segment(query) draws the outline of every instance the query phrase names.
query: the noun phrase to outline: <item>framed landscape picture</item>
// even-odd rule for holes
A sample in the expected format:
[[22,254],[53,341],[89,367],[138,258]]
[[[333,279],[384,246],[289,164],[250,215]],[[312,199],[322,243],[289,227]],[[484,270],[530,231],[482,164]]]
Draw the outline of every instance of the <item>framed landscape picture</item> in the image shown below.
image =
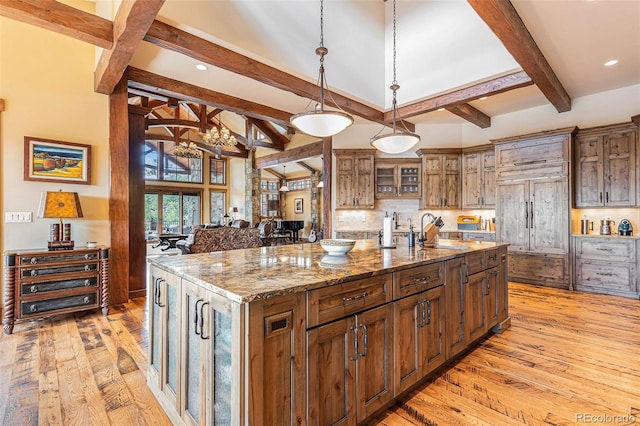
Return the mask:
[[294,201],[294,209],[295,213],[303,213],[303,198],[295,198]]
[[75,143],[24,136],[24,180],[83,184],[90,184],[91,145],[86,145]]

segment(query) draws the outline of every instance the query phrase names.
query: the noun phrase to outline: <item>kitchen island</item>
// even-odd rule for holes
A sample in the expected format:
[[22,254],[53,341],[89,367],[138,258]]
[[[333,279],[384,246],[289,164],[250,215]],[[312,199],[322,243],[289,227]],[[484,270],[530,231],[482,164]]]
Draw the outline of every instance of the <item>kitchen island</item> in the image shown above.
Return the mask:
[[507,273],[506,245],[482,242],[441,241],[436,248],[414,248],[378,249],[373,240],[360,240],[347,256],[328,256],[318,244],[298,244],[150,259],[148,279],[150,343],[148,384],[174,424],[239,424],[262,425],[360,423],[385,407],[491,331],[499,332],[509,325],[506,279]]

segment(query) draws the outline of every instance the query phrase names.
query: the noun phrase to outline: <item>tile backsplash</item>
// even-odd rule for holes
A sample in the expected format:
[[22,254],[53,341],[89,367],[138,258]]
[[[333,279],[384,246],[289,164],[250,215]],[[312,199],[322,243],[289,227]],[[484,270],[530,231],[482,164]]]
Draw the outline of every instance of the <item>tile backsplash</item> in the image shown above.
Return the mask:
[[376,210],[335,210],[333,229],[338,231],[343,230],[377,230],[382,229],[385,212],[391,217],[395,211],[398,221],[399,229],[409,229],[409,218],[417,232],[420,226],[420,219],[424,213],[429,212],[436,216],[441,216],[445,224],[442,231],[457,231],[457,219],[459,215],[477,215],[482,217],[482,219],[490,219],[495,217],[495,210],[440,210],[430,209],[418,210],[418,200],[389,199],[391,200],[376,200]]

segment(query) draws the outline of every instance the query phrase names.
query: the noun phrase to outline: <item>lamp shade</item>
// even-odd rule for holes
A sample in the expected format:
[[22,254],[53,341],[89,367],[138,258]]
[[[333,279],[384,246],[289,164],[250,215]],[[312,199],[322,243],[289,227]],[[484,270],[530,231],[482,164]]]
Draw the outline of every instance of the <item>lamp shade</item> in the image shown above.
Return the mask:
[[420,137],[417,134],[400,132],[391,133],[382,135],[370,139],[370,144],[375,148],[385,153],[392,154],[399,154],[407,151],[416,145],[420,141]]
[[291,190],[284,184],[280,187],[279,191],[282,192],[287,192]]
[[41,198],[37,216],[40,218],[78,218],[83,217],[82,209],[77,192],[65,192],[59,191],[57,192],[44,192],[41,194]]
[[351,125],[354,121],[350,115],[339,111],[315,110],[300,113],[292,116],[291,123],[302,132],[309,135],[319,137],[327,137],[335,135],[339,133]]

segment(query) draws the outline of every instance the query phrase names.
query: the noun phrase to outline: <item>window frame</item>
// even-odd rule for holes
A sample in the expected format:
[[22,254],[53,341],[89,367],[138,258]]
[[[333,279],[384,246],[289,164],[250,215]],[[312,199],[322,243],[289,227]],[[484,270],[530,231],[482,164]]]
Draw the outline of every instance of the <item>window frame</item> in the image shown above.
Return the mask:
[[[184,229],[184,199],[184,195],[197,195],[199,198],[199,210],[198,214],[202,224],[203,220],[203,213],[204,193],[203,188],[198,188],[179,186],[146,186],[144,192],[145,197],[149,194],[156,194],[158,198],[156,234],[160,234],[164,233],[161,229],[164,221],[163,214],[163,208],[162,199],[164,194],[175,195],[176,193],[179,197],[179,208],[178,217],[180,218],[178,222],[178,234],[185,234]],[[154,235],[149,233],[147,235],[148,239]],[[145,231],[147,231],[147,224],[145,219]],[[145,207],[145,217],[146,215],[146,205]]]

